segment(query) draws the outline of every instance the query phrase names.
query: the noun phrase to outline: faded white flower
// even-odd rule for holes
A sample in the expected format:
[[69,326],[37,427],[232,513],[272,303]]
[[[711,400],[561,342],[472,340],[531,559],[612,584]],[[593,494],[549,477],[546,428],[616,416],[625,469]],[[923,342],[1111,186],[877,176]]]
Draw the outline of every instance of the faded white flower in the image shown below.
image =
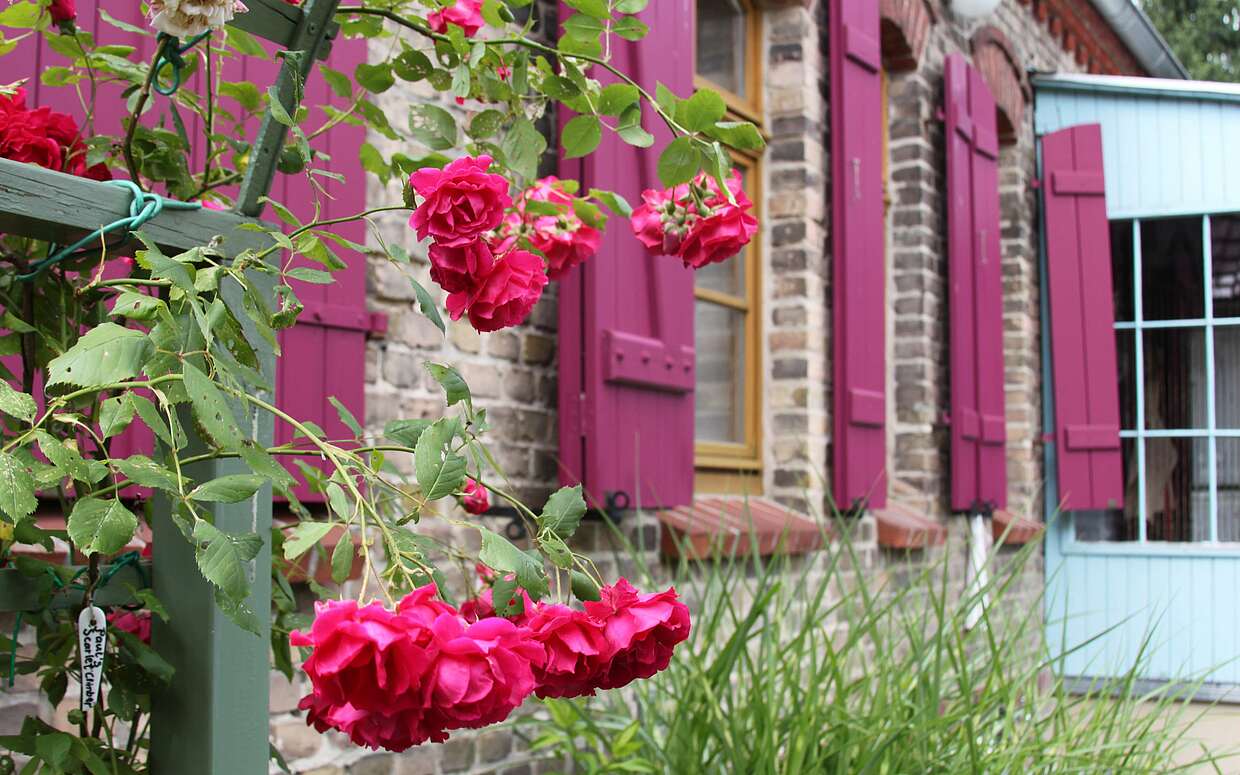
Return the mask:
[[211,30],[218,29],[234,18],[235,14],[247,12],[248,8],[239,0],[150,0],[151,23],[154,28],[166,34],[180,38],[192,37]]

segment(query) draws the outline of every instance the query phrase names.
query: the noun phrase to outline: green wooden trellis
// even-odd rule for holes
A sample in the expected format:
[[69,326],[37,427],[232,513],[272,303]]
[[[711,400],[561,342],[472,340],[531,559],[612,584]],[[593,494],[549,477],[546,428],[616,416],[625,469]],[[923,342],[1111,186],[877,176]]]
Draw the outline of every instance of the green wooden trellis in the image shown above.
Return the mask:
[[[211,505],[215,526],[230,532],[255,532],[264,538],[265,548],[251,563],[252,588],[247,602],[259,618],[262,638],[243,631],[217,610],[211,585],[196,572],[192,545],[185,541],[169,517],[169,503],[157,506],[152,527],[159,560],[153,563],[151,579],[171,617],[169,623],[154,620],[153,643],[177,671],[169,688],[153,696],[150,768],[160,775],[248,775],[268,772],[268,697],[269,675],[271,494],[269,486],[244,503]],[[131,195],[118,187],[0,158],[0,232],[64,243],[128,215]],[[166,210],[143,227],[143,232],[165,249],[180,252],[219,237],[226,256],[271,245],[268,235],[239,227],[257,223],[288,130],[268,112],[261,123],[234,212]],[[296,113],[300,90],[316,60],[326,57],[338,26],[332,21],[339,0],[308,0],[300,7],[281,0],[247,0],[248,10],[230,24],[304,56],[284,59],[274,88],[287,114]],[[27,580],[12,568],[0,570],[0,612],[36,609],[38,596]],[[94,600],[103,606],[124,603],[141,575],[131,569],[97,592]],[[201,462],[186,472],[200,482],[243,470],[243,463],[236,459]],[[270,416],[260,416],[255,441],[269,446],[274,432]],[[267,347],[261,354],[265,376],[274,384],[274,353]],[[81,592],[58,595],[55,606],[81,606]]]

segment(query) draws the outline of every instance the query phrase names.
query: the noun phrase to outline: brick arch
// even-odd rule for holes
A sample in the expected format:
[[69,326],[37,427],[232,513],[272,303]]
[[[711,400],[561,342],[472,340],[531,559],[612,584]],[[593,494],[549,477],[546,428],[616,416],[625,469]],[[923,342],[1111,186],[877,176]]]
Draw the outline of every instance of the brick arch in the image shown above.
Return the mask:
[[1019,129],[1022,124],[1025,105],[1032,96],[1025,71],[1020,65],[1020,59],[1011,43],[1002,31],[992,26],[983,26],[974,33],[971,43],[973,61],[990,89],[995,100],[998,114],[997,126],[999,138],[1002,143],[1012,143],[1016,141]]
[[938,15],[930,0],[880,0],[881,38],[881,53],[884,67],[892,72],[916,69],[927,42],[931,26],[937,21]]

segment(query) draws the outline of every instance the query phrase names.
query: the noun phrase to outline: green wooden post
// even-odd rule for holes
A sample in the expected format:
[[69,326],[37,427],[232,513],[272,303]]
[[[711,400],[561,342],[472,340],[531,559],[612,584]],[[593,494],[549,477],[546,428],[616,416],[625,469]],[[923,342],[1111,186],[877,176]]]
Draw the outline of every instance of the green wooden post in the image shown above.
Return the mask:
[[[255,532],[264,537],[264,548],[247,569],[253,581],[247,604],[257,617],[261,635],[243,631],[216,607],[213,588],[196,570],[193,548],[170,517],[167,500],[157,506],[153,527],[154,557],[153,587],[171,616],[168,624],[154,619],[151,644],[177,670],[169,688],[152,696],[151,772],[174,775],[229,775],[267,772],[269,755],[268,728],[270,596],[271,586],[271,489],[266,485],[250,501],[234,504],[214,504],[210,510],[216,528],[233,533]],[[199,482],[247,470],[238,458],[203,462],[187,468],[186,475]],[[273,425],[270,415],[249,413],[241,425],[260,445],[271,444]],[[274,383],[274,356],[268,349],[261,354],[264,374]],[[200,452],[204,446],[196,439],[191,445]],[[186,415],[183,427],[194,427]]]
[[[281,104],[290,116],[295,115],[306,81],[320,49],[325,46],[338,0],[308,0],[302,6],[302,14],[292,40],[287,44],[287,50],[304,52],[305,56],[296,61],[284,58],[275,86],[275,90]],[[269,110],[264,117],[253,146],[251,165],[247,168],[237,200],[236,211],[244,215],[257,216],[264,207],[259,199],[267,194],[273,182],[277,162],[284,144],[287,127],[275,120]]]

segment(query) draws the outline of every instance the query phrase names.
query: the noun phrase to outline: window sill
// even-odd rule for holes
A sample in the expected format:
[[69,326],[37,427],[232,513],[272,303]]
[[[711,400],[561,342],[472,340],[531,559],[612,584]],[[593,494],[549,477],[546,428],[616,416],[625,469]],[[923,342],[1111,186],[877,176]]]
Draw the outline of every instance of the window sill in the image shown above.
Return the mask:
[[889,499],[887,508],[870,510],[877,522],[877,541],[880,547],[891,549],[923,549],[944,544],[946,539],[946,528],[922,512],[908,505]]
[[658,517],[664,529],[662,535],[662,551],[665,556],[690,559],[806,554],[823,547],[827,528],[772,501],[756,498],[697,497],[692,505],[659,512]]
[[1015,546],[1023,545],[1040,538],[1043,531],[1043,524],[1013,514],[1005,510],[995,510],[992,519],[992,527],[993,539],[996,545],[1001,544]]

